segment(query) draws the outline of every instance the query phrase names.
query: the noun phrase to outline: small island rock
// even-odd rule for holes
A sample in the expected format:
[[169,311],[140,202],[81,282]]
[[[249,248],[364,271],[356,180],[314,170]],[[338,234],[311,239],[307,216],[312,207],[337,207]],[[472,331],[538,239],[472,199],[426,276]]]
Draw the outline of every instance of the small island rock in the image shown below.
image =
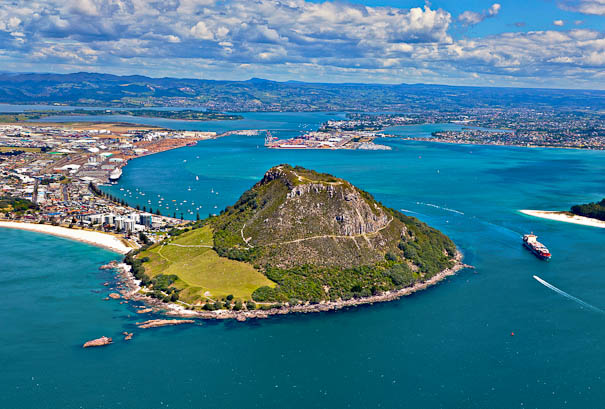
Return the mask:
[[83,345],[83,348],[93,347],[104,346],[112,343],[112,338],[104,336],[100,338],[88,341]]

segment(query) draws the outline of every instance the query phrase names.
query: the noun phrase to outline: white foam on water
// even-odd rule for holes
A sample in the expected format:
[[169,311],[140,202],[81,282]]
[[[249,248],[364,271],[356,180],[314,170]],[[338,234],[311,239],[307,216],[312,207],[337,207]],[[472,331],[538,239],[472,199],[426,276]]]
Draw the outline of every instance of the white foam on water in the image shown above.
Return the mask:
[[431,203],[416,202],[419,204],[435,208],[462,215],[466,215],[463,212],[453,209],[446,207],[439,206]]
[[604,311],[598,308],[587,303],[580,299],[569,294],[547,282],[534,274],[533,278],[548,288],[569,299],[574,301],[579,304],[587,308],[596,312],[604,313]]
[[404,208],[400,209],[400,211],[407,213],[409,213],[420,214],[420,213],[406,209],[402,209]]

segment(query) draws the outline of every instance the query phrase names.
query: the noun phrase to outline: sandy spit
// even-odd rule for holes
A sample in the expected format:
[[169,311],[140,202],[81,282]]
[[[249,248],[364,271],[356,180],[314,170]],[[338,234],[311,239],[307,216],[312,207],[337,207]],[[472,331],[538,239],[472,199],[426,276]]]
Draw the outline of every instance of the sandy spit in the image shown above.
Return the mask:
[[25,230],[40,233],[52,235],[78,241],[100,247],[122,254],[125,254],[134,249],[125,244],[117,237],[109,234],[93,231],[82,230],[44,224],[38,224],[22,222],[0,221],[0,228],[9,228]]
[[569,223],[600,228],[605,228],[605,221],[600,220],[586,217],[575,215],[571,213],[562,211],[552,211],[530,210],[520,210],[520,213],[531,216],[541,218],[557,221]]

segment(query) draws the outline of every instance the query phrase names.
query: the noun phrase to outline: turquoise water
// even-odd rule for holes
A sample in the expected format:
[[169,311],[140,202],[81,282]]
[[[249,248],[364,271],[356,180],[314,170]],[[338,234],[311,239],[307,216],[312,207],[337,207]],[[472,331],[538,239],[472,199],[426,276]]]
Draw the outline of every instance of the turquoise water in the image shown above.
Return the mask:
[[[288,162],[335,174],[374,194],[379,201],[412,214],[449,234],[477,270],[465,270],[435,287],[398,301],[325,314],[282,317],[245,323],[203,322],[196,326],[139,330],[133,327],[138,318],[130,306],[103,300],[109,290],[101,284],[109,279],[97,266],[116,257],[110,253],[70,241],[23,232],[1,230],[0,251],[5,260],[0,275],[4,297],[0,309],[3,328],[0,340],[0,408],[196,408],[200,407],[313,408],[338,407],[363,408],[602,408],[605,392],[602,370],[605,365],[605,316],[547,288],[532,278],[533,274],[596,308],[605,309],[604,230],[525,217],[517,209],[567,209],[571,204],[605,198],[605,153],[599,152],[417,143],[391,139],[380,140],[394,149],[386,152],[267,150],[262,145],[262,137],[233,136],[131,161],[113,193],[140,190],[146,194],[129,200],[142,205],[157,195],[183,203],[178,211],[202,206],[202,215],[232,203],[272,165]],[[549,263],[538,260],[520,246],[520,234],[534,231],[554,254]],[[135,330],[134,340],[99,349],[81,350],[81,343],[104,334],[119,339],[120,332]]]
[[254,112],[241,114],[245,118],[241,120],[211,121],[189,121],[157,118],[137,117],[125,115],[89,116],[80,116],[60,115],[41,119],[36,122],[72,122],[83,121],[106,122],[123,122],[157,126],[171,129],[225,132],[232,130],[265,129],[280,131],[300,132],[314,130],[322,123],[329,119],[346,119],[346,113],[309,112],[305,113],[281,112]]

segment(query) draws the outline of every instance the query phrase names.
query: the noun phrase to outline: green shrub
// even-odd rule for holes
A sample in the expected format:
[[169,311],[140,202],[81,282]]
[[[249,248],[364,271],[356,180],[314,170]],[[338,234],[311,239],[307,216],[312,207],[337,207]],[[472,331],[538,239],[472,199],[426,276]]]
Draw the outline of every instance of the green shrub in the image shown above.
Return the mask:
[[280,301],[284,296],[280,293],[279,289],[273,288],[266,286],[258,288],[252,293],[252,299],[259,302]]

